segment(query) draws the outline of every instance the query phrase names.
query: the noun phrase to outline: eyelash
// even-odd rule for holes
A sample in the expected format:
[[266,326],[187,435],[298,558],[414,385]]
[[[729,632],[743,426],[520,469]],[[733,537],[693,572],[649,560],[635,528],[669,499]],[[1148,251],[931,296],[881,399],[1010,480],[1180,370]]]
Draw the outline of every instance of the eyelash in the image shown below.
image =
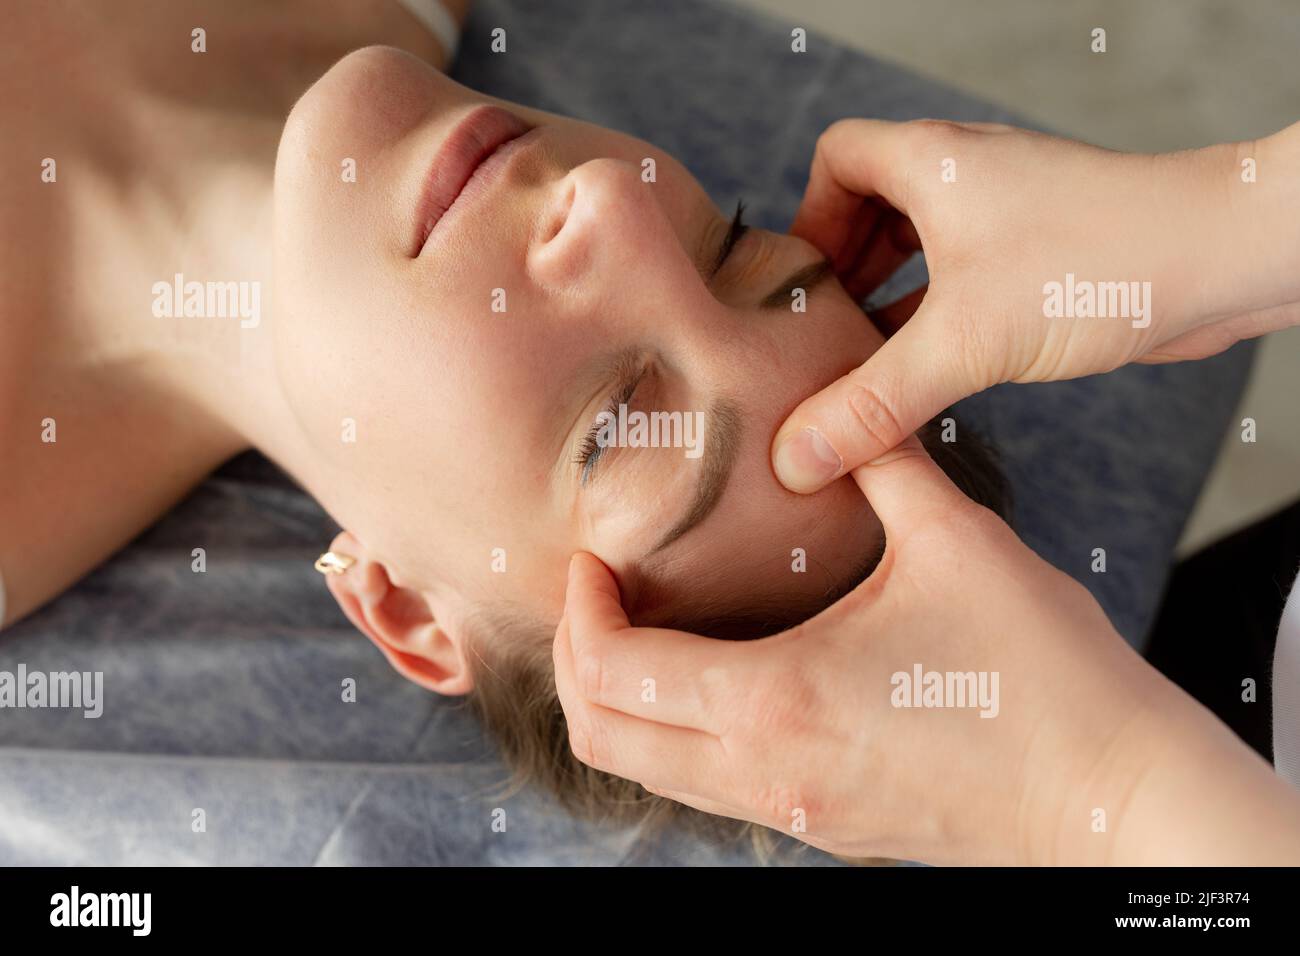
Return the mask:
[[620,406],[630,403],[642,375],[638,375],[628,382],[614,395],[602,413],[597,415],[588,432],[581,441],[574,459],[580,470],[580,484],[585,487],[605,449],[598,441],[603,424],[602,414],[617,420]]
[[[586,486],[605,449],[597,441],[601,428],[601,419],[598,415],[588,432],[581,441],[573,461],[579,467],[580,485]],[[717,264],[719,268],[750,227],[743,220],[745,201],[739,200],[723,246],[724,254]],[[605,409],[605,413],[617,419],[619,405],[630,401],[636,385],[634,381],[629,387],[624,389],[626,395],[616,395]]]
[[723,248],[724,254],[717,263],[719,269],[750,228],[744,221],[743,215],[746,203],[742,199],[737,202],[736,211],[731,222]]
[[[600,430],[600,422],[598,418],[581,441],[578,452],[574,460],[576,464],[580,466],[580,484],[585,487],[604,449],[598,442],[598,437]],[[611,415],[617,416],[617,406],[604,410]]]

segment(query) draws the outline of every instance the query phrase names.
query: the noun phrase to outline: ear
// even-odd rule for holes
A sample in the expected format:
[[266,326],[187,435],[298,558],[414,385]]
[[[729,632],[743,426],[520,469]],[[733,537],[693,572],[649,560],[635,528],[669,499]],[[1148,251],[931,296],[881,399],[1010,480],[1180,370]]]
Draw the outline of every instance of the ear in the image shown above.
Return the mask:
[[375,644],[399,673],[426,689],[449,696],[467,694],[473,687],[472,674],[467,664],[464,636],[440,626],[427,597],[419,591],[393,584],[385,566],[373,558],[355,536],[345,530],[333,540],[330,550],[353,557],[356,562],[342,574],[326,574],[327,586],[350,621]]

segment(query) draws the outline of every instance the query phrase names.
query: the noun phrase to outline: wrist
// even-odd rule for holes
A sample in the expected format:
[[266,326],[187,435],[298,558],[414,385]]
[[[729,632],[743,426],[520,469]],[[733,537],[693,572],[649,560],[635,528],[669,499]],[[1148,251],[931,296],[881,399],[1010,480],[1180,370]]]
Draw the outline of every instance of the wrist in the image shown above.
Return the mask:
[[1300,301],[1300,127],[1300,123],[1265,138],[1213,146],[1163,157],[1176,164],[1186,158],[1186,175],[1191,181],[1179,180],[1169,202],[1180,202],[1192,210],[1193,222],[1182,232],[1168,259],[1175,327],[1185,331],[1247,313],[1270,309]]
[[1108,864],[1109,841],[1107,836],[1134,786],[1150,763],[1152,753],[1165,749],[1164,730],[1155,704],[1167,683],[1112,630],[1078,646],[1082,656],[1067,667],[1075,678],[1035,721],[1035,731],[1023,756],[1016,803],[1018,814],[1014,862],[1024,866]]
[[1132,709],[1072,779],[1062,781],[1060,810],[1036,861],[1056,865],[1294,865],[1300,861],[1300,795],[1274,774],[1273,769],[1207,710],[1153,670],[1141,704]]

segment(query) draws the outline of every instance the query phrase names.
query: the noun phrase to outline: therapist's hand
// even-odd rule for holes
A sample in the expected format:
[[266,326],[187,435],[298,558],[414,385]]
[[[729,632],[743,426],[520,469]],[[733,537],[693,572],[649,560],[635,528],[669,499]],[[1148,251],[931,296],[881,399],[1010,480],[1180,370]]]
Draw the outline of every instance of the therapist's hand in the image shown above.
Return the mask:
[[[1008,127],[926,121],[903,123],[846,119],[830,127],[818,141],[807,190],[792,230],[828,254],[848,292],[859,298],[875,288],[910,251],[923,248],[930,274],[930,287],[874,315],[891,337],[865,365],[795,408],[773,440],[773,465],[782,483],[795,492],[811,492],[891,448],[947,406],[996,383],[1056,380],[1103,372],[1133,361],[1168,361],[1209,356],[1240,340],[1300,321],[1300,147],[1295,126],[1265,140],[1162,155],[1123,154]],[[1084,283],[1123,283],[1140,294],[1116,317],[1050,317],[1049,283],[1060,284],[1062,312]],[[1247,160],[1254,182],[1242,181]],[[1096,302],[1111,305],[1104,290]]]
[[[996,516],[962,496],[914,439],[853,474],[883,522],[888,544],[880,568],[852,594],[799,628],[759,641],[730,642],[629,625],[614,578],[597,558],[581,553],[572,560],[565,611],[554,641],[555,678],[575,754],[588,765],[641,782],[647,789],[701,810],[775,828],[833,853],[953,863],[1300,863],[1300,797],[1210,714],[1145,664],[1120,638],[1086,589],[1035,556]],[[918,666],[925,672],[997,675],[997,692],[984,707],[901,707],[896,674],[912,675]]]
[[[801,627],[757,642],[726,642],[672,631],[629,626],[614,578],[594,556],[579,553],[572,561],[565,610],[554,645],[556,681],[578,759],[696,808],[782,830],[823,849],[854,856],[889,856],[933,862],[1051,860],[1060,822],[1087,836],[1094,795],[1070,791],[1074,782],[1107,773],[1149,729],[1140,716],[1150,694],[1160,695],[1160,681],[1118,637],[1097,604],[1081,586],[1033,555],[996,516],[963,496],[913,439],[884,459],[856,470],[855,477],[883,522],[889,545],[879,569],[851,595]],[[923,671],[997,673],[998,698],[987,710],[896,708],[892,676]]]

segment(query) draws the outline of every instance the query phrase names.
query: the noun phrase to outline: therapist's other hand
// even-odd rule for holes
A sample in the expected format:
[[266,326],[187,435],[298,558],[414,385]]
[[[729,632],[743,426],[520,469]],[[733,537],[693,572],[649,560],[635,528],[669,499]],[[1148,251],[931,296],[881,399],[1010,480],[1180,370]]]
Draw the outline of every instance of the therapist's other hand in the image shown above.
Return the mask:
[[[1295,127],[1264,140],[1161,155],[1123,154],[1012,127],[927,121],[903,123],[855,119],[836,122],[818,141],[807,190],[792,230],[828,255],[847,290],[860,297],[880,283],[904,253],[923,248],[930,273],[930,286],[874,316],[891,339],[860,368],[803,402],[788,418],[773,440],[773,468],[789,490],[809,493],[883,453],[952,403],[1000,382],[1040,382],[1105,372],[1133,361],[1170,361],[1214,355],[1237,341],[1300,321],[1300,265],[1293,251],[1300,246],[1300,153]],[[1094,283],[1094,307],[1123,312],[1113,317],[1070,317],[1083,283]],[[1102,283],[1122,283],[1128,300],[1114,299]],[[1059,285],[1060,298],[1051,300],[1051,283]],[[1244,182],[1247,160],[1255,181]]]
[[[1161,739],[1141,717],[1146,703],[1162,697],[1162,682],[1119,637],[1086,589],[1033,554],[996,515],[965,498],[914,440],[907,444],[853,473],[884,525],[888,543],[880,567],[856,591],[802,626],[755,642],[726,642],[668,630],[629,626],[614,578],[596,557],[579,553],[571,564],[565,612],[554,643],[555,679],[577,757],[593,767],[638,781],[646,788],[703,811],[771,826],[830,852],[942,862],[1053,862],[1062,826],[1082,840],[1091,836],[1091,812],[1113,767],[1128,765],[1134,746],[1150,746]],[[896,707],[897,673],[912,676],[917,665],[924,671],[997,674],[997,696],[983,707]],[[1123,808],[1103,803],[1118,819]]]

